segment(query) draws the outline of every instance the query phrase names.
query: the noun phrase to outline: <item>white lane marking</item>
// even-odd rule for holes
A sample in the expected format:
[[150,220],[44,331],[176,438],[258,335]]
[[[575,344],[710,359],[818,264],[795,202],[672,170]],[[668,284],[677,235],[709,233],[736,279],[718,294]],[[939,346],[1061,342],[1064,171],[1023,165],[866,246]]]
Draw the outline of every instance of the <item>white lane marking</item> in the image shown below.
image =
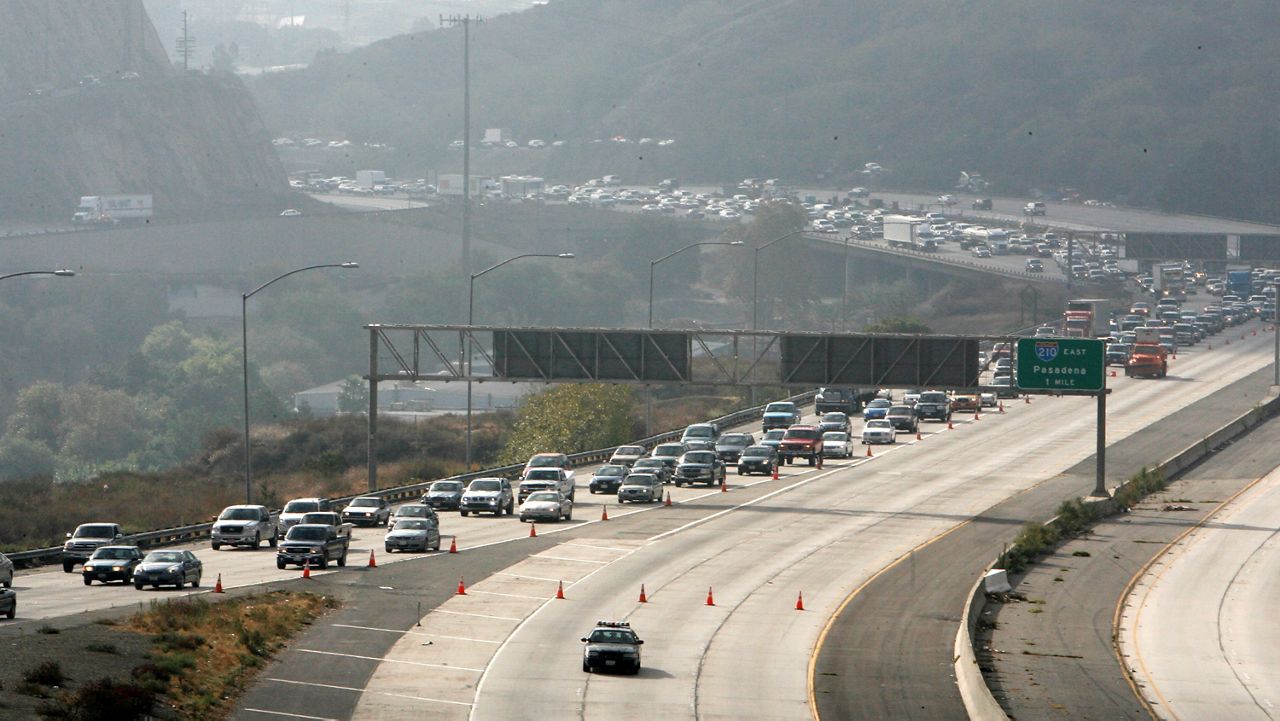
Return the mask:
[[611,561],[603,561],[569,558],[565,557],[540,554],[536,554],[528,558],[533,559],[543,559],[559,561],[585,563],[603,565],[611,564]]
[[545,600],[546,596],[535,596],[519,594],[514,594],[477,590],[473,588],[468,590],[468,594],[476,594],[494,596],[523,599],[536,600],[540,601]]
[[432,663],[374,657],[352,654],[306,649],[297,649],[298,652],[374,661],[381,663],[395,663],[418,666],[481,673],[482,669]]
[[523,574],[516,574],[504,572],[495,572],[493,575],[503,576],[531,580],[553,582],[553,583],[558,582],[562,579],[549,578],[547,577],[534,576]]
[[342,624],[331,624],[331,627],[392,633],[400,635],[414,635],[435,638],[492,644],[496,645],[500,643],[499,641],[428,633],[412,631]]
[[471,707],[471,703],[465,702],[414,696],[387,692],[369,691],[364,689],[337,685],[298,681],[278,678],[266,678],[265,681],[288,684],[348,691],[364,694],[372,694],[397,698],[428,702]]
[[322,717],[298,714],[261,709],[253,708],[244,708],[244,712],[256,713],[268,715],[283,716],[292,718],[305,719],[316,721],[338,721],[337,719],[333,719],[326,717]]
[[[554,603],[555,598],[550,598],[523,618],[501,643],[486,663],[485,668],[477,682],[473,699],[479,701],[489,671],[492,667],[494,661],[523,627],[528,623],[541,611]],[[581,578],[570,583],[567,588],[571,589],[577,585],[584,582],[609,565],[626,558],[636,552],[640,546],[615,559],[591,571]],[[474,719],[476,707],[475,703],[472,703],[469,719]]]
[[451,611],[437,608],[432,610],[431,613],[439,613],[451,615],[486,618],[498,620],[515,621],[520,621],[523,619],[517,618],[484,614],[463,612]]
[[628,552],[633,549],[603,546],[576,542],[575,540],[571,540],[565,543],[568,545],[577,548],[579,547],[622,552]]

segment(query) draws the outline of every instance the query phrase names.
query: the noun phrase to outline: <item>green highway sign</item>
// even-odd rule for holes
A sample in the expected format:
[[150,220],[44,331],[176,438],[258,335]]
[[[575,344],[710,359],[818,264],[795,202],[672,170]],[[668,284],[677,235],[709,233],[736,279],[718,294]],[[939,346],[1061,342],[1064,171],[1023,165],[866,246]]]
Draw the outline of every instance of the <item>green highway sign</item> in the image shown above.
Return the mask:
[[1075,391],[1102,391],[1105,386],[1104,344],[1102,340],[1077,338],[1019,338],[1017,345],[1017,387],[1024,390]]

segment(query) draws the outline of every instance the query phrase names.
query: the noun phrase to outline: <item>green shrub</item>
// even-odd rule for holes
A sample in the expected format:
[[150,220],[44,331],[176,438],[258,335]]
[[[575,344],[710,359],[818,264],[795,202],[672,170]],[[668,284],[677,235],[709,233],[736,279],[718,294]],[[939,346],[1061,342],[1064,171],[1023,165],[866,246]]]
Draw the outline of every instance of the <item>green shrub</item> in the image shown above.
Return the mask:
[[27,683],[45,686],[60,686],[65,683],[66,677],[58,663],[53,661],[45,661],[23,672],[23,678]]
[[115,681],[109,678],[103,678],[85,684],[73,694],[46,705],[39,710],[40,717],[48,719],[64,719],[68,721],[130,721],[148,717],[154,705],[155,695],[151,689],[132,683]]

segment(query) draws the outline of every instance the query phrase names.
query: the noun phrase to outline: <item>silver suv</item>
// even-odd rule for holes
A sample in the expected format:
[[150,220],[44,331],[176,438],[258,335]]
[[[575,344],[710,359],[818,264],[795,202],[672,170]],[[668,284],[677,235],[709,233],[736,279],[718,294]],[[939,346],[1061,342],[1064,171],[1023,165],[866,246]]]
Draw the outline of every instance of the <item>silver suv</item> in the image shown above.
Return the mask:
[[508,515],[513,515],[515,506],[514,496],[510,483],[507,479],[498,477],[489,477],[472,480],[463,496],[460,508],[460,515],[465,517],[472,512],[492,512],[495,516]]

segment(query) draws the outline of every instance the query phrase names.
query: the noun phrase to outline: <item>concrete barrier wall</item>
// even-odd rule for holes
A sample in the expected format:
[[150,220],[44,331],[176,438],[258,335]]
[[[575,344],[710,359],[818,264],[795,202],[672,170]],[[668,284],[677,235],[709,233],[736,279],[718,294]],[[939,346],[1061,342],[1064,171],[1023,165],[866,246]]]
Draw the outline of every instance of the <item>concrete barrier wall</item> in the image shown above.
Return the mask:
[[[973,640],[978,620],[985,609],[986,596],[983,584],[983,575],[997,564],[998,559],[987,566],[980,575],[964,607],[963,620],[956,637],[954,670],[957,683],[969,718],[983,721],[1009,719],[986,684],[976,659]],[[1246,433],[1280,411],[1280,397],[1274,387],[1267,400],[1160,463],[1153,470],[1161,471],[1167,479],[1175,476],[1208,456],[1221,447]],[[1113,514],[1121,510],[1114,501],[1107,500],[1103,517]],[[1056,517],[1047,521],[1045,525],[1055,523]]]

